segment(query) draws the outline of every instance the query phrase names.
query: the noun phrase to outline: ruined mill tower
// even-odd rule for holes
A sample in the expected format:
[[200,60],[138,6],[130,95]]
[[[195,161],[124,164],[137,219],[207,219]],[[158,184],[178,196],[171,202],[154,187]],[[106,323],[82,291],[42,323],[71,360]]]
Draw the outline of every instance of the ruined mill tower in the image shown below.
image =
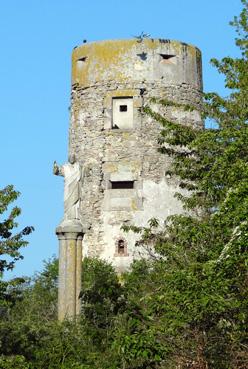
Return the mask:
[[111,262],[119,272],[126,270],[135,257],[139,257],[135,242],[138,236],[130,232],[125,234],[121,229],[122,224],[147,225],[148,220],[153,217],[163,220],[169,215],[183,211],[181,205],[174,196],[178,189],[177,179],[165,176],[171,159],[159,153],[157,141],[161,127],[159,123],[143,113],[142,109],[152,97],[165,98],[183,104],[192,104],[196,110],[188,112],[176,107],[167,107],[164,112],[170,119],[185,124],[200,125],[201,119],[197,109],[201,102],[202,81],[201,70],[201,52],[193,46],[181,42],[158,39],[131,39],[88,43],[74,49],[72,57],[72,76],[71,115],[69,139],[69,163],[59,167],[55,162],[54,173],[63,175],[65,180],[65,209],[64,218],[56,230],[60,245],[59,290],[59,319],[77,314],[79,310],[78,296],[80,291],[81,261],[83,256],[97,256]]

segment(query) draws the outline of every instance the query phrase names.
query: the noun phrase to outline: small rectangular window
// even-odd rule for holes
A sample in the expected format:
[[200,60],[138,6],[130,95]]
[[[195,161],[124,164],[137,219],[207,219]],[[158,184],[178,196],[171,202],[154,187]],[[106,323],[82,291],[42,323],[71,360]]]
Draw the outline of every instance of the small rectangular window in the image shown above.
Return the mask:
[[126,97],[122,96],[124,97],[113,97],[112,100],[112,129],[132,129],[133,127],[133,97]]
[[122,112],[127,112],[127,105],[120,105],[119,107],[119,111]]
[[134,187],[134,181],[113,181],[109,182],[111,183],[111,189],[133,189]]

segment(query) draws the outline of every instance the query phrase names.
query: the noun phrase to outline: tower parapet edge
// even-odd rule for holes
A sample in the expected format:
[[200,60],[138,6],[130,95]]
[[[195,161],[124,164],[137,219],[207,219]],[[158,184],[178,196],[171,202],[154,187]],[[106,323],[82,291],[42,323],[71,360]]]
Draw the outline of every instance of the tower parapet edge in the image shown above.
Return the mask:
[[69,152],[74,155],[82,168],[81,195],[79,217],[85,232],[83,242],[83,255],[100,257],[111,262],[119,272],[126,270],[134,259],[139,257],[139,251],[135,246],[137,235],[130,233],[124,233],[121,229],[122,224],[133,224],[144,227],[150,218],[155,217],[162,221],[169,215],[183,212],[182,204],[173,196],[179,190],[177,178],[170,178],[165,175],[171,163],[170,158],[158,152],[157,137],[158,139],[161,125],[142,113],[142,107],[149,103],[151,97],[165,98],[181,104],[190,104],[196,108],[191,112],[175,107],[167,107],[164,112],[169,119],[196,126],[202,126],[199,110],[201,103],[202,89],[201,54],[198,48],[181,42],[161,39],[128,40],[113,40],[88,43],[74,49],[72,56],[72,79],[71,116],[69,142]]
[[183,83],[193,85],[197,90],[202,90],[201,59],[201,53],[199,49],[194,46],[179,41],[160,39],[153,39],[147,38],[140,42],[136,39],[122,40],[110,40],[85,44],[74,49],[72,56],[72,84],[76,83],[83,87],[89,87],[95,84],[110,81],[124,82],[128,80],[139,82],[146,80],[148,82],[154,82],[164,78],[163,85],[179,84]]

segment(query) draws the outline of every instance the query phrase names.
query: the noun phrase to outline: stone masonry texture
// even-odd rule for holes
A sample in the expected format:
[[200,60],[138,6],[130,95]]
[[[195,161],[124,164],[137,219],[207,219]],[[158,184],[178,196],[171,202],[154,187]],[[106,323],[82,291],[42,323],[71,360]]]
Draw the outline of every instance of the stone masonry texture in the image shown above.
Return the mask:
[[[104,41],[85,44],[74,49],[72,59],[71,113],[69,143],[69,153],[74,155],[82,167],[83,173],[81,189],[80,221],[85,231],[83,242],[83,256],[97,256],[111,262],[119,272],[126,270],[134,259],[139,257],[140,251],[135,245],[138,236],[131,232],[126,233],[120,228],[124,224],[131,224],[139,226],[146,226],[149,219],[155,217],[162,222],[170,215],[183,211],[181,204],[173,195],[178,191],[178,179],[165,175],[172,161],[169,157],[158,152],[158,139],[161,128],[160,124],[145,114],[142,109],[147,104],[151,106],[150,97],[165,98],[181,104],[190,104],[196,108],[191,112],[171,106],[163,109],[163,113],[173,121],[198,126],[202,124],[199,112],[202,95],[201,52],[195,47],[181,42],[161,39],[126,40]],[[115,127],[114,114],[120,117],[120,127]],[[118,249],[121,240],[126,250]],[[127,118],[122,121],[125,114]]]

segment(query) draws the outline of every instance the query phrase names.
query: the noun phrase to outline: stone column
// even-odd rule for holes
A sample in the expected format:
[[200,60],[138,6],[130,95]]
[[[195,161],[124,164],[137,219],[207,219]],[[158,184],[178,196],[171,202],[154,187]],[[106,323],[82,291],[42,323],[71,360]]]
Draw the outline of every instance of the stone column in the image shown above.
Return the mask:
[[59,320],[63,320],[66,311],[65,310],[65,303],[66,283],[66,264],[67,256],[66,258],[67,247],[66,238],[64,234],[62,233],[57,233],[57,234],[59,241],[59,267],[58,288],[58,316]]
[[77,220],[73,221],[63,221],[57,228],[56,231],[59,241],[59,275],[58,298],[58,319],[61,321],[67,318],[69,319],[73,318],[80,313],[80,303],[79,294],[81,290],[81,274],[82,252],[82,245],[83,233],[81,224]]
[[77,239],[76,256],[76,315],[79,315],[81,310],[81,300],[78,298],[81,291],[81,283],[82,265],[82,241],[83,239],[82,235],[79,235]]

